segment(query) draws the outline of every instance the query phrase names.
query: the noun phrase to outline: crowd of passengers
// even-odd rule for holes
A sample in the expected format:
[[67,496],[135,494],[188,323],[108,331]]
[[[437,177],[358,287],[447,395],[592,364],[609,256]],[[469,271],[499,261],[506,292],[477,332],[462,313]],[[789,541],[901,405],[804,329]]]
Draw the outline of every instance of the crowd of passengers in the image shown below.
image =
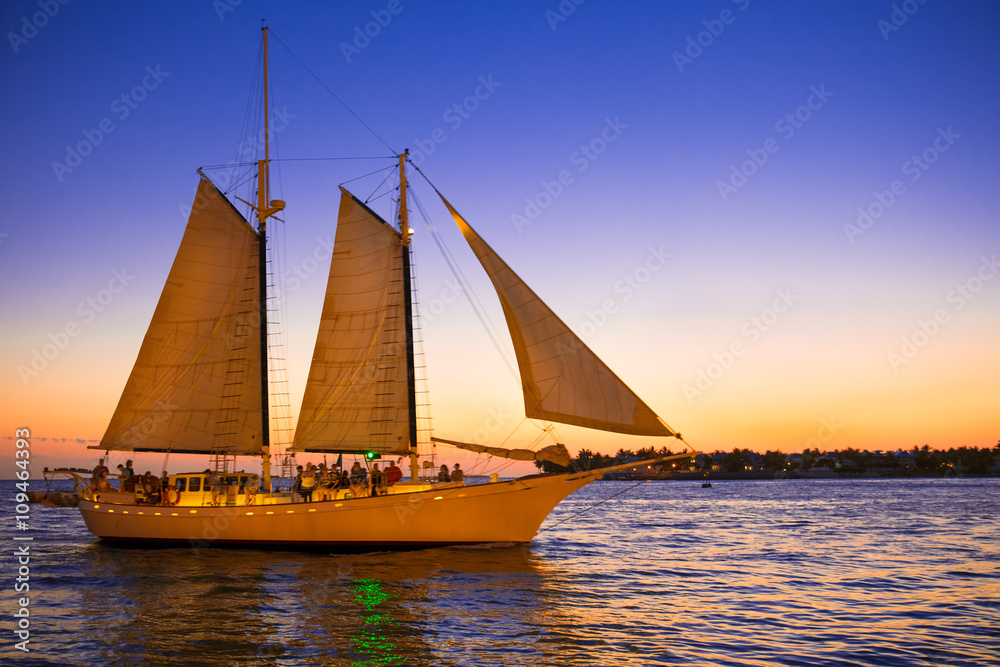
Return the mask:
[[[90,487],[93,492],[97,493],[115,491],[130,493],[135,493],[139,502],[159,503],[165,490],[171,487],[168,473],[164,470],[162,476],[158,477],[147,471],[141,475],[136,475],[132,467],[132,460],[117,466],[118,473],[116,478],[111,478],[109,469],[105,465],[102,457],[91,473]],[[112,482],[116,480],[118,484],[116,489]]]
[[[340,469],[335,465],[328,467],[323,462],[316,466],[311,462],[298,467],[292,491],[300,496],[303,502],[312,502],[313,493],[317,492],[320,500],[334,498],[337,490],[349,490],[353,497],[386,495],[389,487],[402,480],[403,473],[396,463],[390,463],[383,472],[376,463],[370,473],[356,461],[350,471]],[[142,475],[135,475],[131,459],[118,466],[118,489],[114,487],[109,477],[110,472],[101,458],[91,474],[90,487],[95,493],[117,491],[136,494],[137,501],[157,504],[163,501],[176,502],[171,495],[178,490],[171,485],[167,470],[159,478],[148,471]],[[464,473],[457,462],[451,472],[446,465],[441,465],[437,478],[438,482],[464,482]],[[213,471],[206,469],[205,488],[213,490],[213,497],[222,491],[221,478]],[[249,496],[255,495],[259,484],[259,476],[251,475],[243,491]]]
[[[382,471],[377,463],[369,472],[356,461],[350,470],[340,470],[336,464],[328,468],[324,462],[317,466],[310,462],[303,466],[297,466],[297,473],[292,491],[300,496],[303,502],[312,502],[314,492],[320,501],[335,497],[337,490],[348,490],[352,497],[375,496],[388,494],[388,489],[402,479],[403,472],[394,461]],[[437,478],[439,482],[464,481],[464,473],[457,463],[455,468],[450,474],[446,465],[442,465]]]

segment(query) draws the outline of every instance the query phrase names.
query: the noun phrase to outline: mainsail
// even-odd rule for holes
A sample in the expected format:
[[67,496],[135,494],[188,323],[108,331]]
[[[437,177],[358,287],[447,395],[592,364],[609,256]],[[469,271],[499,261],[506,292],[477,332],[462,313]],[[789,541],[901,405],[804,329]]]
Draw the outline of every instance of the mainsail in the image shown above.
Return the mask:
[[195,453],[255,454],[261,451],[262,416],[260,402],[260,336],[257,233],[209,180],[201,178],[185,233],[134,365],[114,415],[98,449]]
[[442,195],[443,200],[492,282],[498,294],[512,339],[521,376],[526,416],[550,421],[627,434],[655,436],[676,436],[674,432],[584,344],[497,255]]
[[342,187],[342,194],[327,289],[316,344],[291,451],[331,452],[365,451],[406,454],[409,446],[408,395],[402,266],[402,253],[407,251],[398,232]]

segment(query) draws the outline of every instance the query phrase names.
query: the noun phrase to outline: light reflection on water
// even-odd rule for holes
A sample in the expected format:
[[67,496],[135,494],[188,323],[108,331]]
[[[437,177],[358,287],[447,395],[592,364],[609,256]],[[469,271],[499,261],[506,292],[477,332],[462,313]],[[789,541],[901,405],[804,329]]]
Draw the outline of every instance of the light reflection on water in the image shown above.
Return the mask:
[[[730,665],[995,665],[1000,651],[1000,480],[898,480],[718,482],[709,490],[696,483],[648,483],[540,535],[532,545],[356,555],[325,555],[253,551],[117,548],[90,538],[75,510],[35,510],[32,573],[32,654],[12,654],[9,641],[0,650],[2,664],[137,665],[548,665],[707,664]],[[601,482],[573,495],[549,518],[548,526],[622,489],[627,483]]]

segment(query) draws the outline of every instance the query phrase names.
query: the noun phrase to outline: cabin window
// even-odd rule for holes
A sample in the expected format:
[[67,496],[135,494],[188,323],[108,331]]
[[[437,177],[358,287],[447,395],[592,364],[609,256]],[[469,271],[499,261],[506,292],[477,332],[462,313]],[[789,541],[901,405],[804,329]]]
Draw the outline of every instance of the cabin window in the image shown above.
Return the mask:
[[178,491],[183,492],[186,490],[186,486],[187,478],[181,477],[174,480],[174,484],[178,490]]
[[194,478],[190,478],[190,483],[188,491],[192,492],[197,492],[201,490],[201,478],[196,477]]

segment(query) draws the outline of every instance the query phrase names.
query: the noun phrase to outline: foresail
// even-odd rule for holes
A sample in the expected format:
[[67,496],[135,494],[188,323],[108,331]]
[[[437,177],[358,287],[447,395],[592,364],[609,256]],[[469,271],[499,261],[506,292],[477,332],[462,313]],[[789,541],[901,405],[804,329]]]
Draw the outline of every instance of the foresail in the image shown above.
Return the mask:
[[571,458],[566,447],[562,444],[551,445],[536,451],[525,449],[512,449],[487,446],[444,439],[436,437],[431,437],[431,441],[453,446],[462,449],[479,453],[483,453],[502,458],[525,461],[548,461],[568,468],[571,463]]
[[121,398],[99,448],[117,450],[250,454],[260,453],[262,427],[258,298],[257,237],[255,231],[209,181],[202,177],[181,243]]
[[442,195],[442,199],[489,276],[498,294],[512,339],[521,376],[526,416],[550,421],[627,434],[657,436],[675,436],[674,432],[585,345],[498,256]]
[[291,451],[335,452],[340,451],[370,451],[384,453],[405,453],[408,449],[408,395],[402,271],[401,235],[343,188],[342,193],[328,283],[316,344]]

